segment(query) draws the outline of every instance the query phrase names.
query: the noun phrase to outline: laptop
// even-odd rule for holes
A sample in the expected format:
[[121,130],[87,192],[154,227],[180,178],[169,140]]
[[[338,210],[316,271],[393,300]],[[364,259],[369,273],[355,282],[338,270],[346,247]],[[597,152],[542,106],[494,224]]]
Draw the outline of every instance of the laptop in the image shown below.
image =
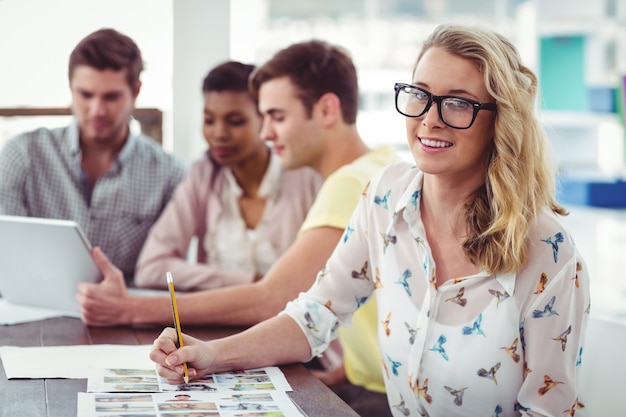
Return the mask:
[[64,220],[0,215],[0,297],[9,303],[60,310],[75,313],[79,313],[79,306],[75,299],[78,282],[96,282],[103,279],[91,256],[91,245],[77,223],[69,220]]

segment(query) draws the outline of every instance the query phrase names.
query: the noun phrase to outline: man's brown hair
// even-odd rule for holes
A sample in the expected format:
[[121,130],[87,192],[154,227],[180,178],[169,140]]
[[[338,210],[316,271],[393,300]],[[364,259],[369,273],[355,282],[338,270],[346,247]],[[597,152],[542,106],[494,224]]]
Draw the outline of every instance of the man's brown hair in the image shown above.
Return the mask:
[[141,52],[133,40],[129,37],[113,29],[108,28],[104,28],[90,34],[79,42],[72,52],[69,59],[68,77],[71,83],[71,81],[74,70],[77,66],[84,65],[100,70],[104,70],[109,69],[114,71],[127,70],[127,81],[133,92],[136,92],[139,85],[139,76],[143,69],[143,63]]
[[341,48],[319,40],[312,40],[305,42],[297,43],[279,51],[268,61],[253,72],[250,79],[250,89],[253,95],[258,99],[258,93],[262,84],[276,78],[287,76],[296,88],[298,96],[311,116],[314,105],[323,94],[330,93],[337,95],[340,101],[343,120],[349,124],[355,124],[358,107],[358,86],[356,70],[352,60],[348,52]]

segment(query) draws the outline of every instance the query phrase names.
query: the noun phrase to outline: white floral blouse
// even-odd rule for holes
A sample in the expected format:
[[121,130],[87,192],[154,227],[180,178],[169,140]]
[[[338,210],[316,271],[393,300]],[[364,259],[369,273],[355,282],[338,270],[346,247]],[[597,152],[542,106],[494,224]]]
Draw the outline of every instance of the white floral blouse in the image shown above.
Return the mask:
[[312,288],[286,307],[285,312],[295,319],[307,336],[314,356],[321,353],[333,337],[339,324],[349,324],[353,313],[375,290],[378,302],[380,358],[371,358],[380,362],[386,385],[389,403],[394,416],[472,416],[495,417],[524,416],[587,416],[583,399],[579,397],[578,380],[590,300],[588,272],[569,234],[552,211],[545,210],[540,213],[529,234],[529,263],[521,270],[510,275],[495,276],[484,272],[451,280],[437,287],[435,265],[420,216],[419,205],[423,174],[405,162],[389,166],[373,179],[358,206],[340,242]]

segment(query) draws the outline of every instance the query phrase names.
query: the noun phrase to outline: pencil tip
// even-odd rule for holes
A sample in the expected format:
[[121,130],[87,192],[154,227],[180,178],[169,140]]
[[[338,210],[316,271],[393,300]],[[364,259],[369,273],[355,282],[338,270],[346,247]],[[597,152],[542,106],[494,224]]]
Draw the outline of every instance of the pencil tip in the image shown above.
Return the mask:
[[189,377],[187,376],[185,376],[184,379],[185,384],[188,384],[189,382]]

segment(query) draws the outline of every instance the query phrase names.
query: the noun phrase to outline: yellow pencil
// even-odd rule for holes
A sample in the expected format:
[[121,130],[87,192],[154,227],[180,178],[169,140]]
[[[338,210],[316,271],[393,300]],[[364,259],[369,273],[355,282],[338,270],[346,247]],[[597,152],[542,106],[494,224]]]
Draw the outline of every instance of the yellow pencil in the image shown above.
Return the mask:
[[[166,274],[167,278],[167,283],[168,285],[173,313],[174,321],[175,328],[177,332],[179,347],[184,347],[182,333],[176,300],[173,279],[171,273],[167,272]],[[184,373],[184,379],[185,383],[189,383],[189,377],[187,363],[185,362],[183,363]]]

